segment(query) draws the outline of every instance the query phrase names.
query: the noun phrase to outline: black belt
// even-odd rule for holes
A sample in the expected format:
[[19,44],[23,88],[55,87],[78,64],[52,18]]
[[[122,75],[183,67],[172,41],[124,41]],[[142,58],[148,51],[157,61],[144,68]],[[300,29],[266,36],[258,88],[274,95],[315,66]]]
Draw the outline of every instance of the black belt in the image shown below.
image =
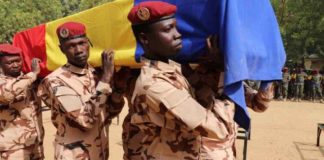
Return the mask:
[[83,140],[75,142],[68,144],[63,145],[67,148],[67,149],[72,150],[76,148],[80,148],[85,151],[87,151],[86,147],[83,143]]
[[1,104],[0,105],[0,110],[8,109],[9,107],[9,105]]

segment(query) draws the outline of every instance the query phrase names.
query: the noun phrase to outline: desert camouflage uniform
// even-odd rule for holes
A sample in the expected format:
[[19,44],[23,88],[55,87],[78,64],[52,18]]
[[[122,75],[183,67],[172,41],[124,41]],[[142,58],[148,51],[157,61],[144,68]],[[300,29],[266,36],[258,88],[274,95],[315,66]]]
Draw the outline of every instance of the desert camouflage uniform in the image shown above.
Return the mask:
[[[219,128],[218,138],[213,138],[202,136],[201,138],[202,142],[201,155],[201,159],[208,160],[231,160],[235,159],[235,142],[238,130],[238,126],[234,120],[235,108],[234,103],[227,97],[223,94],[224,82],[224,72],[220,70],[211,70],[201,65],[194,70],[194,72],[187,78],[196,91],[203,86],[209,86],[214,93],[213,105],[214,105],[212,109],[216,115],[218,119],[218,130]],[[268,107],[269,101],[264,98],[262,93],[257,95],[257,91],[245,84],[245,96],[247,105],[252,109],[257,112],[265,111]],[[199,95],[199,92],[195,92],[195,95],[198,99]],[[259,92],[263,93],[262,91]]]
[[11,159],[15,160],[18,159],[26,160],[33,159],[43,159],[43,145],[42,147],[43,138],[42,115],[40,106],[36,102],[33,90],[33,82],[37,79],[36,74],[31,72],[23,76],[23,74],[16,78],[5,76],[0,74],[0,160]]
[[[230,101],[227,97],[223,95],[223,88],[224,84],[223,82],[224,78],[224,74],[222,71],[214,70],[210,70],[202,65],[200,65],[187,77],[190,83],[194,88],[195,91],[199,90],[203,86],[208,86],[212,90],[214,98],[209,100],[213,101],[212,104],[212,109],[216,116],[218,126],[216,126],[218,129],[218,138],[213,138],[206,136],[201,136],[201,149],[200,158],[204,160],[231,160],[235,159],[235,147],[234,145],[237,133],[238,125],[235,123],[234,118],[235,108],[234,103]],[[196,98],[201,97],[199,92],[195,92]],[[203,93],[205,97],[206,93]]]
[[138,127],[130,123],[131,121],[131,116],[134,112],[134,109],[131,100],[135,85],[137,77],[133,77],[129,82],[129,86],[127,91],[126,92],[126,96],[128,100],[128,106],[129,108],[128,113],[125,118],[122,126],[123,130],[122,132],[123,148],[124,152],[123,159],[126,160],[141,160],[141,153],[143,149],[143,148],[140,142],[145,135],[146,134],[142,133]]
[[313,75],[312,82],[312,86],[313,100],[317,99],[315,98],[318,97],[322,102],[322,92],[321,90],[322,86],[321,88],[322,75],[320,74],[315,74],[317,75]]
[[131,124],[137,126],[144,135],[140,140],[140,144],[143,148],[141,152],[142,159],[161,159],[165,160],[194,159],[200,159],[200,153],[201,143],[200,136],[203,136],[213,138],[218,138],[219,135],[224,135],[218,127],[219,126],[219,122],[213,110],[204,108],[197,102],[193,98],[186,79],[182,76],[180,67],[177,63],[170,61],[168,64],[160,61],[156,61],[144,60],[144,65],[141,70],[141,74],[137,80],[132,100],[134,112],[131,117]]
[[94,72],[96,71],[90,66],[86,69],[81,69],[70,64],[66,64],[49,75],[43,80],[39,88],[39,96],[47,105],[51,107],[52,115],[52,122],[57,130],[54,144],[55,148],[55,159],[62,159],[103,160],[108,159],[108,127],[111,119],[120,113],[123,104],[113,104],[108,96],[111,94],[111,89],[109,84],[101,82],[97,83]]
[[283,78],[281,83],[282,91],[282,95],[284,100],[286,100],[288,96],[288,90],[289,82],[291,78],[289,73],[287,72],[285,73],[283,73],[282,76]]
[[298,102],[299,101],[304,97],[304,83],[305,79],[307,76],[305,72],[301,72],[296,74],[295,89],[296,87],[295,98]]

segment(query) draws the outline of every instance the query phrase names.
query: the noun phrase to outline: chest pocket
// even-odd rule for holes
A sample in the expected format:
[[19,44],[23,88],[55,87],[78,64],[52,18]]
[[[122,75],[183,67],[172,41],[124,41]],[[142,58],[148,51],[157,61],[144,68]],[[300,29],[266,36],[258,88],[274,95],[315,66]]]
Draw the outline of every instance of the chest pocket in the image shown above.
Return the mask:
[[176,74],[166,73],[161,73],[163,74],[159,74],[154,77],[155,78],[159,78],[164,80],[168,82],[174,86],[179,89],[184,89],[182,88],[188,89],[188,85],[186,81],[182,79],[183,78]]
[[62,109],[67,112],[71,112],[73,111],[80,110],[83,104],[83,103],[80,96],[72,89],[66,86],[59,86],[54,90],[56,90],[55,93],[54,93],[58,100],[61,105]]

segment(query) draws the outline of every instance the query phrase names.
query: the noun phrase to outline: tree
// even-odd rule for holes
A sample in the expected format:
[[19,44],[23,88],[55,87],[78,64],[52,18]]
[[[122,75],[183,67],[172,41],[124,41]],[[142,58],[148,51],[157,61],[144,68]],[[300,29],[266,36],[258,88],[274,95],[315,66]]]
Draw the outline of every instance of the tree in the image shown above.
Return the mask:
[[271,0],[278,20],[286,51],[289,60],[298,61],[303,57],[315,53],[324,56],[323,50],[324,45],[323,40],[324,34],[323,29],[324,31],[324,1],[320,0]]
[[49,1],[39,0],[23,0],[25,1],[17,0],[0,0],[0,18],[1,16],[0,25],[0,42],[11,42],[12,38],[15,33],[38,25],[44,23],[67,16],[90,8],[113,0],[53,0]]

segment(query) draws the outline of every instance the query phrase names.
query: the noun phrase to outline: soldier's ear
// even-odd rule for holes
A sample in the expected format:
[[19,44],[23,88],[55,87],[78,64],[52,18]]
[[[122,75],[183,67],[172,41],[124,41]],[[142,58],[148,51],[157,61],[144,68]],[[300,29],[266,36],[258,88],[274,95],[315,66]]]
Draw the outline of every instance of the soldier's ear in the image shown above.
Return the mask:
[[65,54],[63,46],[60,44],[58,45],[62,53]]
[[140,41],[143,46],[147,46],[149,42],[146,34],[142,32],[138,34],[138,37]]

